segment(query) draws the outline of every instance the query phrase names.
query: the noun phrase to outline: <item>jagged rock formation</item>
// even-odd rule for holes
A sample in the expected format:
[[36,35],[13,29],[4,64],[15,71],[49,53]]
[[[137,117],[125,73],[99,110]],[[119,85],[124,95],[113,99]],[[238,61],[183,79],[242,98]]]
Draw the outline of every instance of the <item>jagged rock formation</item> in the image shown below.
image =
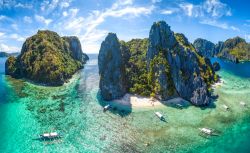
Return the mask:
[[[147,62],[151,64],[155,57],[165,57],[167,66],[164,67],[170,70],[168,74],[164,76],[160,74],[160,77],[154,79],[158,79],[160,84],[159,85],[163,93],[168,93],[167,96],[160,97],[163,99],[166,99],[174,97],[178,95],[185,99],[190,101],[196,105],[205,105],[210,102],[208,88],[207,83],[213,80],[214,72],[212,72],[211,66],[207,64],[205,60],[197,54],[194,48],[188,41],[186,37],[182,34],[175,34],[171,31],[169,26],[163,21],[154,24],[151,29],[149,39],[150,43],[147,55],[155,55],[147,58]],[[169,88],[165,88],[161,82],[167,83]],[[154,38],[159,37],[159,41],[151,41],[156,39]],[[156,63],[156,66],[162,67],[162,66]],[[211,70],[210,74],[206,73]],[[163,69],[159,69],[161,73]],[[161,43],[166,42],[168,43]],[[208,80],[205,79],[208,78]]]
[[250,59],[250,44],[248,44],[245,40],[245,39],[239,37],[235,37],[235,38],[228,39],[224,42],[219,41],[215,46],[212,42],[210,42],[204,39],[198,39],[194,41],[194,46],[199,53],[200,54],[206,57],[211,57],[215,56],[232,61],[232,62],[237,63],[240,61],[249,61]]
[[41,83],[46,85],[55,86],[61,85],[70,78],[77,70],[81,69],[88,58],[86,54],[82,54],[81,45],[77,37],[60,37],[57,33],[50,31],[46,30],[44,31],[40,31],[35,35],[27,39],[24,43],[22,47],[21,54],[16,57],[9,57],[5,64],[6,70],[6,74],[16,78],[24,78],[32,81],[36,83]]
[[[128,42],[120,41],[120,44],[114,34],[109,34],[108,36],[102,44],[99,56],[99,68],[101,81],[100,82],[100,88],[102,96],[106,99],[112,100],[112,99],[123,96],[127,92],[147,96],[152,96],[164,100],[179,96],[198,106],[210,104],[210,94],[208,90],[211,84],[217,80],[217,76],[214,72],[210,60],[199,55],[183,34],[175,34],[165,22],[161,20],[161,22],[154,23],[150,31],[149,39],[134,39]],[[120,80],[113,80],[114,76],[120,78]],[[113,93],[117,96],[112,97]],[[107,93],[111,95],[107,97]],[[109,58],[111,57],[117,57],[115,58]]]
[[119,41],[116,35],[117,34],[109,33],[105,40],[105,41],[102,42],[98,57],[98,64],[99,68],[100,82],[99,87],[100,85],[101,93],[102,97],[106,100],[110,100],[114,99],[119,98],[125,94],[126,93],[125,70],[125,66],[122,59],[122,54]]
[[80,41],[79,40],[76,36],[71,36],[69,37],[63,37],[63,39],[69,43],[69,48],[71,52],[70,53],[73,58],[79,61],[81,61],[85,63],[88,59],[89,60],[88,56],[84,53],[83,53]]
[[215,45],[211,42],[207,40],[199,38],[195,40],[193,44],[197,52],[201,55],[208,58],[211,57],[212,57],[217,54],[216,52]]

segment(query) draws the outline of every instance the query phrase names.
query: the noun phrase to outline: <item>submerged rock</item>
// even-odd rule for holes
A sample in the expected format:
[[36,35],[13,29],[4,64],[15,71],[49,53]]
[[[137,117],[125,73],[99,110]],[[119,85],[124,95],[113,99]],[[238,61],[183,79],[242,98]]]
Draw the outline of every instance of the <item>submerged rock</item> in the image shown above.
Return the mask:
[[122,54],[119,41],[116,35],[117,34],[109,33],[108,35],[102,43],[101,46],[98,57],[98,65],[99,69],[100,81],[99,85],[101,94],[104,100],[110,100],[122,97],[126,93],[125,72],[125,67],[122,58]]
[[66,37],[62,38],[56,33],[52,31],[44,30],[46,31],[40,31],[35,35],[27,39],[24,43],[22,47],[21,54],[16,57],[9,57],[5,64],[6,70],[5,72],[6,74],[16,78],[24,78],[30,80],[34,82],[52,86],[57,86],[61,85],[69,79],[78,69],[82,68],[87,59],[88,59],[86,55],[82,53],[81,44],[77,37]]

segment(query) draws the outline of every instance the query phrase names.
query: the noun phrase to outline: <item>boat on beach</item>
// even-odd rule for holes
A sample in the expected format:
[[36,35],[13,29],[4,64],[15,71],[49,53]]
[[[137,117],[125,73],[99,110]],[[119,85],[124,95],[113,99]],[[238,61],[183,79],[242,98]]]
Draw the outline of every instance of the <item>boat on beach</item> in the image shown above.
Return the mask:
[[107,104],[109,105],[104,106],[103,111],[104,112],[105,112],[111,108],[111,105]]
[[165,121],[166,121],[163,115],[159,112],[155,112],[155,114],[160,120]]

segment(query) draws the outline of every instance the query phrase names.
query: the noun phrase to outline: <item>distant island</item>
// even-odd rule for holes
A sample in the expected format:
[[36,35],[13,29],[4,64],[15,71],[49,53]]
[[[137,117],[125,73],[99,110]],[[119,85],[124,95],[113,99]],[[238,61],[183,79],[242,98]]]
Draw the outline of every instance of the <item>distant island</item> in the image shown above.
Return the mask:
[[12,56],[16,56],[20,53],[17,52],[13,53],[1,52],[0,53],[0,57],[7,57]]
[[196,49],[200,55],[207,57],[211,57],[216,56],[220,58],[226,59],[232,61],[236,63],[238,63],[241,61],[250,61],[250,44],[246,42],[246,40],[242,38],[238,37],[236,37],[234,38],[228,39],[224,42],[219,42],[216,44],[213,43],[207,40],[200,38],[196,39],[193,44]]
[[141,39],[133,39],[127,42],[123,41],[119,41],[115,33],[109,33],[105,40],[102,42],[98,58],[100,81],[99,85],[102,98],[106,100],[114,100],[122,97],[127,93],[138,94],[138,95],[154,97],[161,100],[166,100],[177,97],[181,97],[186,100],[197,106],[201,106],[208,105],[211,101],[211,97],[210,88],[212,84],[218,81],[218,77],[215,73],[211,63],[209,59],[199,55],[194,47],[183,34],[174,33],[166,23],[164,20],[153,24],[150,31],[149,38]]
[[31,81],[37,83],[52,86],[59,86],[64,84],[67,80],[71,78],[74,73],[78,70],[84,67],[84,65],[88,59],[88,56],[82,52],[81,46],[80,42],[78,38],[74,36],[70,37],[61,37],[55,32],[46,30],[42,31],[39,30],[36,35],[28,38],[24,43],[22,47],[20,55],[16,57],[12,56],[8,58],[5,64],[5,73],[15,78],[23,78]]

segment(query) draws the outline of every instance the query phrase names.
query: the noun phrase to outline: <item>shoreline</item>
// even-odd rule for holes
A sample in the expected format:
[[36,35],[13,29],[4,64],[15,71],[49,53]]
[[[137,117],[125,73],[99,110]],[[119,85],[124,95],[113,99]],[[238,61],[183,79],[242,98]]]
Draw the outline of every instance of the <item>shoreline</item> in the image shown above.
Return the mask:
[[222,86],[225,82],[223,79],[220,79],[219,81],[215,83],[211,86],[213,90],[214,89]]
[[149,108],[160,107],[173,104],[182,104],[185,100],[180,97],[175,98],[165,101],[161,101],[154,98],[146,97],[138,95],[128,94],[127,92],[122,98],[111,101],[110,102],[111,105],[116,105],[128,107],[135,108]]
[[[189,103],[189,102],[180,97],[175,98],[164,101],[160,101],[160,100],[154,98],[146,97],[134,94],[132,94],[126,93],[122,98],[113,100],[109,102],[109,104],[122,107],[140,108],[149,108],[160,107],[169,105],[173,105],[180,104]],[[224,80],[220,79],[218,82],[214,83],[211,87],[214,89],[222,86],[225,82]]]

